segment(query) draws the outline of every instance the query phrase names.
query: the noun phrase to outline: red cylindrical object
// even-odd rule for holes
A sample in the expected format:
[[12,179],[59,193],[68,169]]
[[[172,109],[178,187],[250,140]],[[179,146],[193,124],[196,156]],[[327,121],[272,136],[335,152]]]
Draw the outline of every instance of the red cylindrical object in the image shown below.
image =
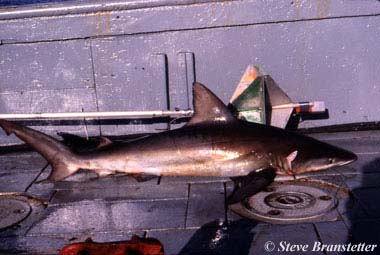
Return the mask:
[[130,241],[114,242],[106,243],[86,242],[70,244],[62,248],[59,254],[62,255],[124,255],[128,254],[135,255],[164,255],[163,246],[157,239],[149,238],[141,238],[134,236]]

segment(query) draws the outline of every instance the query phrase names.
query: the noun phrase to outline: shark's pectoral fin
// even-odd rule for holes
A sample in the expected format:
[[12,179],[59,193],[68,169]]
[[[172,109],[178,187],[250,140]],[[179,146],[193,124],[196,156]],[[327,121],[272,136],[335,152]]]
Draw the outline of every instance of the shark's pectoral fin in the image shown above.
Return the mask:
[[283,171],[287,174],[291,176],[293,176],[296,174],[293,172],[292,163],[295,159],[297,157],[298,151],[296,150],[292,152],[287,156],[285,161],[283,165]]
[[233,204],[242,201],[247,198],[259,192],[267,186],[273,182],[276,175],[276,170],[273,168],[266,168],[260,171],[252,171],[249,175],[242,177],[235,177],[231,178],[235,183],[235,188],[231,195],[227,199],[227,204]]

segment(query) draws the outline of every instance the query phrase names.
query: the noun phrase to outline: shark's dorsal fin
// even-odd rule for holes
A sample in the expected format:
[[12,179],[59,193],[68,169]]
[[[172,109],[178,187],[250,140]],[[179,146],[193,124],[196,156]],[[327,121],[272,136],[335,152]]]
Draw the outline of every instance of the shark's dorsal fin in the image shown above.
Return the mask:
[[203,85],[199,83],[195,82],[193,86],[193,95],[194,115],[186,125],[194,125],[202,123],[225,123],[230,122],[237,121],[233,116],[230,111],[226,106],[216,95]]

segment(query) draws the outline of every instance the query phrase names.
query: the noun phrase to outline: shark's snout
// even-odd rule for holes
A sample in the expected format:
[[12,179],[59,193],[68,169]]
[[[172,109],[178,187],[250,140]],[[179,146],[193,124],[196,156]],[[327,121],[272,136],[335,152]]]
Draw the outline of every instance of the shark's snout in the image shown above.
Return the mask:
[[311,146],[299,149],[299,156],[295,158],[294,163],[292,161],[293,171],[297,174],[308,172],[325,170],[333,167],[337,167],[349,164],[357,160],[357,155],[349,151],[339,147],[325,143],[317,141]]
[[341,150],[341,151],[337,157],[336,156],[337,165],[342,166],[353,162],[357,160],[358,158],[356,154],[352,152],[344,150]]

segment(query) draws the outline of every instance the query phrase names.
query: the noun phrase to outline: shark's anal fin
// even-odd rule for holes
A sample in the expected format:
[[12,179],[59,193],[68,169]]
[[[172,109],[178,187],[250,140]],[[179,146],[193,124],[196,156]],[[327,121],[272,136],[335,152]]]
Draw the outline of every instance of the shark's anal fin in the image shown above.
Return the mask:
[[235,182],[235,188],[231,195],[227,199],[227,204],[234,204],[240,202],[249,197],[259,192],[273,182],[276,175],[276,170],[273,168],[266,168],[260,171],[252,171],[249,175],[240,177],[234,177],[230,178]]
[[230,122],[237,121],[232,114],[225,104],[212,92],[202,84],[196,82],[193,86],[193,95],[194,115],[187,124],[188,126],[193,125],[204,123],[225,123]]

